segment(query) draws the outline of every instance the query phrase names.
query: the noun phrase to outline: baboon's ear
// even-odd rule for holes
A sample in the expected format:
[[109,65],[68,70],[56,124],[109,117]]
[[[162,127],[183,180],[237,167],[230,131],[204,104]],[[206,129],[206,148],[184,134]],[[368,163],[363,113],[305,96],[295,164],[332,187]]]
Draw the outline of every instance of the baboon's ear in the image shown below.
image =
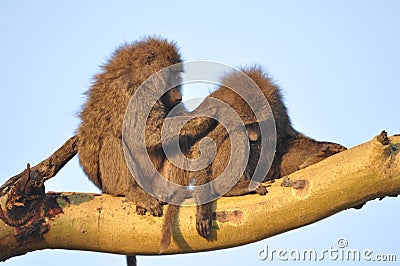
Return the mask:
[[145,59],[145,65],[150,65],[154,60],[156,57],[156,56],[155,52],[150,52],[152,53],[149,53]]

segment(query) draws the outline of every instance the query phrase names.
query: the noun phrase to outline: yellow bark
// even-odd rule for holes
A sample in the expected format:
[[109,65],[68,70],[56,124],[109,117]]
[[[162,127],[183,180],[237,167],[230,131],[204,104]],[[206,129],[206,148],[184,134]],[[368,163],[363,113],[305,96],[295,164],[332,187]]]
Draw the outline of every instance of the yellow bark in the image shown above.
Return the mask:
[[[269,193],[265,196],[252,195],[222,198],[215,203],[216,218],[213,232],[209,241],[202,238],[197,234],[195,227],[195,207],[181,207],[173,233],[173,241],[166,253],[171,254],[214,250],[242,245],[256,241],[318,221],[336,213],[370,200],[381,197],[400,194],[400,137],[391,137],[391,144],[384,146],[375,139],[338,154],[289,176],[290,180],[306,180],[306,187],[297,189],[280,186],[281,180],[267,184]],[[0,260],[30,251],[49,248],[58,249],[88,250],[124,254],[143,254],[154,255],[159,253],[163,217],[141,216],[136,214],[134,205],[124,201],[124,198],[105,195],[74,193],[63,193],[45,196],[55,198],[63,212],[46,221],[49,229],[43,235],[43,239],[29,243],[16,242],[16,228],[5,224],[0,218]],[[0,201],[0,207],[4,208],[5,196]]]

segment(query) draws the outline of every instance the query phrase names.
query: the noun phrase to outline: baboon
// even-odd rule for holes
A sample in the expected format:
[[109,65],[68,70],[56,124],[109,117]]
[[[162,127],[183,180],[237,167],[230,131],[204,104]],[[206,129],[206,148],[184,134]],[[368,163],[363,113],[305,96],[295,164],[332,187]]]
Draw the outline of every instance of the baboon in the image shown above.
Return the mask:
[[[268,77],[258,65],[243,70],[258,86],[268,101],[275,121],[276,133],[276,146],[275,155],[269,171],[265,173],[264,181],[276,179],[282,177],[346,149],[346,148],[338,144],[329,142],[319,142],[300,133],[293,128],[279,88]],[[245,124],[250,142],[250,149],[248,161],[245,171],[234,187],[222,196],[237,196],[249,193],[249,184],[259,160],[261,147],[260,132],[260,125],[266,121],[257,121],[254,114],[244,100],[233,91],[224,86],[207,96],[219,99],[227,103],[238,113]],[[230,135],[235,132],[228,133],[220,123],[205,136],[213,139],[217,147],[217,151],[213,162],[206,168],[200,171],[183,173],[182,170],[169,166],[169,178],[186,185],[193,180],[201,180],[201,182],[209,182],[219,176],[226,167],[230,159],[231,147]],[[196,229],[202,237],[206,238],[211,234],[212,216],[212,202],[197,206]],[[162,231],[161,252],[165,251],[169,246],[172,233],[172,227],[178,209],[177,205],[170,205],[166,213]],[[201,156],[197,141],[188,153],[189,157],[196,158]],[[228,75],[225,79],[225,83],[232,84],[240,84],[239,75]],[[261,185],[254,189],[256,193],[264,196],[267,192],[266,188]]]
[[[139,212],[145,210],[156,216],[162,215],[162,209],[158,201],[142,190],[137,184],[127,168],[122,148],[122,128],[124,116],[130,99],[137,89],[149,76],[166,67],[181,62],[180,56],[174,44],[161,39],[149,38],[141,41],[121,46],[114,54],[107,64],[103,66],[103,72],[95,76],[95,81],[87,93],[88,98],[80,115],[82,121],[77,132],[79,139],[78,151],[80,164],[90,180],[104,192],[115,195],[123,195],[140,207]],[[181,95],[178,87],[165,94],[167,95],[157,103],[150,119],[162,122],[162,117],[166,116],[167,110],[181,101]],[[162,161],[163,152],[158,152],[158,143],[149,143],[150,153],[153,149],[155,162]]]
[[[205,169],[199,171],[193,172],[186,171],[171,164],[168,160],[164,161],[164,166],[162,173],[172,182],[187,186],[192,185],[202,185],[212,181],[215,176],[221,173],[228,163],[231,146],[227,131],[223,132],[223,129],[219,129],[217,125],[216,131],[212,131],[206,136],[211,138],[215,136],[214,140],[217,147],[217,152],[213,162],[210,166]],[[250,144],[249,155],[249,159],[245,169],[243,175],[235,186],[226,194],[229,196],[237,196],[252,192],[248,190],[250,180],[253,174],[260,155],[260,151],[261,141],[259,137],[259,129],[258,123],[253,123],[245,126],[249,137]],[[197,205],[196,220],[196,229],[199,235],[206,238],[210,235],[212,222],[212,202]],[[165,216],[162,231],[161,247],[160,252],[164,252],[169,246],[172,234],[172,227],[180,205],[169,204]],[[193,159],[200,156],[198,141],[190,150],[187,154]],[[176,195],[182,203],[186,198],[195,197],[188,190],[188,193]],[[261,185],[256,188],[255,192],[261,195],[265,195],[267,191],[265,187]],[[271,171],[267,175],[274,179],[273,175],[277,172]]]
[[[81,123],[77,131],[79,142],[78,147],[79,161],[84,171],[91,181],[105,193],[120,196],[126,196],[127,200],[137,204],[136,211],[140,214],[150,213],[155,216],[161,216],[163,212],[161,202],[144,191],[135,180],[128,168],[124,155],[122,137],[124,116],[130,100],[140,85],[152,75],[163,69],[182,62],[181,57],[175,44],[164,39],[153,37],[148,37],[140,41],[123,45],[116,50],[110,60],[102,68],[102,72],[94,77],[94,81],[87,93],[87,100],[80,114]],[[144,137],[148,154],[156,169],[159,170],[165,157],[161,144],[161,129],[164,120],[171,109],[182,101],[181,86],[175,86],[164,94],[156,101],[147,118]],[[164,73],[159,77],[151,80],[152,84],[146,83],[150,90],[153,85],[167,89],[170,84],[179,84],[180,76],[182,69],[178,67]],[[200,126],[211,127],[215,120],[207,119],[200,125],[200,121],[193,118],[193,123],[186,127],[187,131],[181,131],[182,138],[186,140],[194,139],[202,134]],[[150,104],[145,98],[136,106],[134,115],[142,115]],[[148,171],[137,165],[135,172],[147,178]],[[135,259],[128,257],[128,263],[134,265]]]
[[[80,115],[82,121],[77,131],[79,142],[78,150],[80,163],[84,171],[93,183],[100,188],[103,192],[115,195],[122,195],[139,206],[137,211],[142,214],[147,211],[156,216],[162,216],[162,207],[159,202],[144,191],[138,186],[128,169],[122,150],[122,127],[125,113],[130,99],[140,85],[153,74],[162,69],[181,62],[181,57],[175,44],[159,38],[149,37],[141,41],[121,46],[114,54],[107,64],[103,66],[103,72],[97,75],[93,84],[87,93],[88,98]],[[165,93],[153,106],[147,119],[145,133],[146,148],[156,169],[159,169],[165,157],[161,144],[161,129],[164,119],[172,108],[182,101],[181,87],[177,86]],[[181,131],[181,136],[190,139],[202,134],[200,129],[196,126],[200,125],[198,121],[193,120],[190,126],[185,127],[186,131]],[[161,79],[153,79],[154,85],[168,86],[172,79],[179,79],[182,69],[176,69],[175,73],[170,73]],[[144,100],[142,106],[135,106],[135,113],[143,112],[150,103]],[[208,119],[202,125],[211,126],[214,120]]]
[[[232,109],[237,113],[246,129],[249,143],[249,156],[247,164],[241,177],[238,182],[226,195],[231,196],[236,196],[250,193],[249,189],[249,184],[259,160],[261,151],[260,124],[265,121],[259,121],[249,104],[235,92],[227,87],[222,86],[209,95],[201,105],[196,110],[206,108],[209,104],[207,100],[213,98],[223,101]],[[167,178],[175,183],[188,186],[189,184],[196,185],[201,185],[210,182],[220,175],[227,166],[231,156],[231,137],[236,134],[240,134],[235,130],[228,132],[223,123],[218,123],[215,127],[210,129],[205,137],[209,138],[213,140],[217,149],[215,156],[211,164],[202,170],[196,171],[187,171],[174,166],[167,159],[164,163],[164,171]],[[212,201],[208,203],[197,205],[196,222],[196,229],[200,236],[206,238],[210,235],[212,222]],[[162,231],[161,252],[165,251],[169,246],[172,233],[172,228],[179,206],[170,204],[166,212]],[[247,83],[241,80],[244,77],[240,74],[231,73],[224,77],[223,84],[236,86]],[[198,141],[184,154],[191,159],[199,158],[202,154],[200,147],[200,141]],[[269,179],[273,179],[277,177],[277,171],[278,167],[273,163],[273,169],[264,175]],[[264,117],[271,119],[273,115],[270,110],[261,107],[258,110],[256,105],[254,112],[264,112]],[[267,193],[266,188],[260,185],[254,191],[263,196]],[[244,71],[258,86],[260,86],[254,78],[252,72]],[[183,201],[186,195],[175,195]],[[214,193],[220,196],[218,191],[222,188],[216,188]],[[219,114],[220,117],[227,114]],[[243,152],[238,149],[237,152]]]

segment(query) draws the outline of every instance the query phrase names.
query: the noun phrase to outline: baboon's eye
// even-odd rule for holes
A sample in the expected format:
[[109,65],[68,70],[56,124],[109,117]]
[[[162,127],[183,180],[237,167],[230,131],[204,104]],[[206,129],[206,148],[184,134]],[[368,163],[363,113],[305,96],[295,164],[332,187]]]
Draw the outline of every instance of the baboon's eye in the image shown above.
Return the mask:
[[146,65],[150,65],[155,58],[156,56],[155,52],[151,52],[145,59],[145,63]]

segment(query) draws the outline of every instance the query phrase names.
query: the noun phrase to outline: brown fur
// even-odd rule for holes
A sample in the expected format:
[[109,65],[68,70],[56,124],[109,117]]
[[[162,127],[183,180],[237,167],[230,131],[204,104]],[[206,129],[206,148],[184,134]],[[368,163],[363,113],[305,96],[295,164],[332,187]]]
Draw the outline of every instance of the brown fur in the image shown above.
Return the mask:
[[[159,38],[149,37],[137,42],[123,45],[117,49],[110,60],[103,67],[101,73],[95,76],[93,84],[87,93],[87,100],[80,115],[81,123],[77,131],[79,139],[78,149],[80,164],[90,180],[104,192],[114,195],[123,196],[137,205],[137,211],[140,215],[148,212],[156,216],[161,216],[163,212],[161,203],[143,190],[137,183],[128,169],[122,146],[122,129],[124,117],[129,101],[140,85],[153,74],[164,68],[181,62],[181,57],[175,44]],[[170,110],[182,100],[181,88],[178,86],[168,91],[155,103],[150,112],[145,126],[145,138],[147,151],[156,169],[160,169],[165,159],[161,144],[161,129],[165,118]],[[201,118],[195,119],[181,131],[182,143],[194,142],[198,135],[202,136],[202,128],[212,127],[214,120]],[[147,109],[149,102],[144,99],[135,109],[136,114],[141,114]],[[149,178],[147,169],[142,169],[139,165],[135,165],[134,172]],[[170,76],[153,81],[159,85],[166,86],[170,81]],[[136,263],[134,256],[128,258],[128,264]],[[171,78],[180,78],[178,69]],[[179,113],[186,113],[182,108]]]
[[[229,105],[240,117],[245,125],[250,142],[250,150],[248,163],[243,175],[239,181],[232,190],[227,193],[231,196],[249,193],[248,187],[256,166],[259,159],[261,146],[260,131],[256,116],[246,101],[233,91],[226,87],[221,87],[206,98],[215,98],[221,100]],[[192,172],[183,170],[173,166],[166,160],[164,164],[169,170],[168,178],[173,182],[183,185],[187,185],[194,180],[194,185],[201,185],[211,181],[221,174],[226,167],[230,158],[231,146],[229,135],[238,133],[236,131],[228,132],[222,124],[218,123],[215,128],[211,129],[206,136],[214,141],[217,148],[217,152],[212,164],[202,170]],[[200,236],[206,238],[211,234],[212,216],[212,202],[197,206],[196,223],[196,228]],[[161,252],[165,251],[170,244],[172,232],[172,228],[179,206],[175,205],[169,205],[167,209],[162,231]],[[198,140],[187,153],[187,157],[194,159],[199,158],[201,154]],[[240,86],[241,79],[233,74],[225,77],[224,83],[229,84],[235,84],[235,86]],[[259,84],[258,72],[244,71],[260,86],[266,84]],[[263,196],[267,193],[266,189],[260,185],[255,191]],[[207,99],[195,110],[201,110],[209,105]],[[276,171],[271,169],[269,179],[273,179]],[[175,195],[183,201],[186,195]],[[255,110],[256,112],[261,110]]]
[[[80,116],[82,121],[77,133],[79,138],[79,157],[81,166],[90,179],[105,193],[125,196],[139,206],[149,211],[154,215],[162,215],[162,208],[158,202],[139,187],[130,173],[124,158],[122,147],[122,126],[125,113],[131,97],[139,86],[151,75],[163,68],[181,62],[181,58],[175,45],[164,40],[153,38],[149,38],[141,41],[121,46],[114,54],[107,64],[103,66],[103,72],[96,76],[93,84],[87,93],[88,97]],[[172,106],[181,100],[180,88],[172,93],[177,94],[175,103],[158,101],[150,114],[148,123],[153,129],[153,134],[160,134],[160,127],[167,112],[168,105]],[[158,163],[162,161],[163,154],[159,147],[158,138],[146,133],[147,146],[153,162]]]
[[[82,121],[77,133],[79,138],[79,155],[81,166],[90,179],[104,192],[115,195],[123,195],[138,205],[138,211],[142,214],[147,211],[156,216],[162,215],[162,207],[159,202],[144,191],[138,185],[130,173],[125,160],[122,148],[122,126],[125,113],[129,102],[138,87],[151,75],[164,68],[181,62],[181,58],[175,44],[159,38],[147,38],[141,41],[121,46],[114,54],[107,64],[103,66],[103,72],[97,75],[93,84],[87,93],[88,97],[80,116]],[[165,157],[161,144],[161,129],[165,118],[170,110],[177,104],[181,102],[182,96],[180,87],[175,87],[169,91],[158,100],[152,108],[145,127],[145,138],[147,151],[156,169],[160,169]],[[214,122],[209,119],[194,119],[181,133],[183,139],[195,139],[197,135],[201,135],[202,126],[209,126]],[[143,106],[135,106],[135,113],[144,112],[149,102],[143,100]],[[167,84],[168,80],[155,80],[163,85]],[[146,169],[140,169],[139,173],[147,174]]]
[[[298,132],[293,128],[279,88],[264,74],[259,66],[242,70],[257,84],[268,101],[275,119],[277,143],[275,157],[270,169],[263,180],[271,180],[291,173],[297,170],[308,166],[346,149],[346,148],[338,144],[327,142],[318,142]],[[223,196],[237,196],[249,193],[249,184],[260,156],[261,142],[259,136],[259,124],[264,122],[257,120],[254,114],[244,100],[231,90],[225,87],[221,87],[209,96],[219,99],[229,104],[239,115],[246,126],[250,142],[250,151],[248,164],[243,175],[235,186]],[[205,169],[194,172],[184,171],[175,167],[168,166],[170,171],[169,177],[173,182],[186,185],[192,180],[196,180],[196,185],[200,185],[210,181],[219,176],[226,167],[230,158],[231,146],[229,135],[225,128],[220,123],[205,136],[213,139],[217,147],[217,153],[211,165]],[[197,206],[196,223],[196,229],[201,236],[206,238],[211,234],[212,216],[212,203]],[[169,205],[162,229],[161,252],[165,251],[170,244],[172,233],[172,228],[179,206]],[[199,142],[196,142],[187,154],[189,158],[196,158],[200,156]],[[238,85],[241,81],[234,76],[227,76],[227,83]],[[266,188],[261,185],[254,191],[262,196],[267,193]],[[207,104],[206,100],[199,108]],[[170,162],[166,160],[166,165]]]
[[330,156],[342,151],[346,150],[346,148],[339,144],[328,142],[323,142],[317,141],[304,135],[299,133],[286,140],[282,148],[279,152],[278,156],[280,159],[280,168],[279,170],[282,177],[290,174],[296,171],[304,168],[308,166],[316,163]]
[[[346,150],[342,145],[330,142],[317,141],[300,133],[293,128],[279,87],[272,82],[268,76],[264,73],[260,67],[255,66],[243,71],[251,77],[260,88],[268,101],[274,116],[277,134],[276,155],[270,171],[267,176],[282,177],[320,161],[336,153]],[[275,174],[271,174],[271,171],[275,171]]]

